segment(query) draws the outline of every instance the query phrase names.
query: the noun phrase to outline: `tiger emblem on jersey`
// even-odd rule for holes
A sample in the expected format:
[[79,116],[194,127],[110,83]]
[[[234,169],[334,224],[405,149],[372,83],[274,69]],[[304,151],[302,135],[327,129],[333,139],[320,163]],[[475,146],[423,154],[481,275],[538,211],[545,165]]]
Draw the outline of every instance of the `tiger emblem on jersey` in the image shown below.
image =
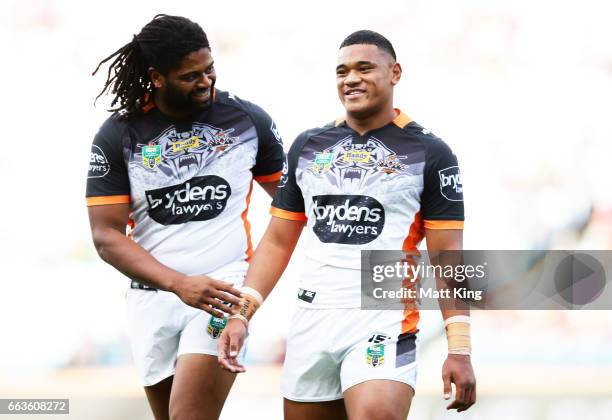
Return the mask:
[[338,186],[345,185],[351,185],[359,188],[383,177],[383,180],[404,174],[409,166],[400,162],[407,156],[400,156],[390,149],[379,140],[373,137],[368,138],[367,142],[353,142],[353,136],[348,136],[321,152],[316,152],[310,170],[314,175],[326,177]]
[[[158,168],[167,175],[176,178],[187,169],[193,168],[197,170],[206,166],[210,160],[216,158],[232,149],[239,142],[239,137],[230,135],[236,130],[232,128],[224,130],[207,124],[194,123],[192,131],[184,132],[178,132],[174,126],[168,128],[147,145],[138,145],[138,149],[135,153],[133,163],[150,170]],[[152,148],[156,148],[156,154],[153,159],[148,154]]]

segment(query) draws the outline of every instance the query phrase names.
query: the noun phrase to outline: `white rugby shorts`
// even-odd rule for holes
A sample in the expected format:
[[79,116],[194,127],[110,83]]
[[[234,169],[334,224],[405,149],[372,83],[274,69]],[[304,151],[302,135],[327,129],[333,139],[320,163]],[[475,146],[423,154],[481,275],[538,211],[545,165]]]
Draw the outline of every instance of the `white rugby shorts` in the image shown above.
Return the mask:
[[[217,356],[217,346],[218,340],[227,320],[216,318],[205,312],[187,305],[174,293],[158,290],[128,289],[126,297],[127,303],[128,331],[134,362],[143,385],[148,387],[174,375],[177,358],[184,354],[193,353]],[[237,289],[243,284],[244,274],[224,278],[211,273],[212,278],[232,283]],[[245,346],[243,346],[239,359],[243,359]]]
[[287,350],[281,382],[281,393],[286,399],[299,402],[318,402],[335,400],[343,398],[343,392],[355,385],[370,380],[386,379],[406,383],[415,389],[417,369],[416,356],[418,344],[417,334],[413,332],[402,333],[403,311],[363,310],[359,308],[341,309],[321,309],[298,307],[294,315],[287,340]]

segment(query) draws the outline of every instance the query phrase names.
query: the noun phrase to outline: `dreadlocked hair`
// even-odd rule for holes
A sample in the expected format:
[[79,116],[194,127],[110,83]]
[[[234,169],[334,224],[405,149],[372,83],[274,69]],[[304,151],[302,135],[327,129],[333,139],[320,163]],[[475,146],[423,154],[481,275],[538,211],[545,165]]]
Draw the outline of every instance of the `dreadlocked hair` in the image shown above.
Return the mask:
[[181,60],[188,54],[203,48],[210,48],[206,34],[200,26],[187,18],[162,14],[158,14],[129,42],[101,61],[91,75],[96,74],[102,65],[110,61],[105,85],[96,98],[96,102],[103,95],[109,92],[114,95],[109,111],[114,112],[118,111],[128,116],[141,111],[153,90],[153,86],[148,74],[148,70],[151,66],[166,76],[171,69],[179,67]]

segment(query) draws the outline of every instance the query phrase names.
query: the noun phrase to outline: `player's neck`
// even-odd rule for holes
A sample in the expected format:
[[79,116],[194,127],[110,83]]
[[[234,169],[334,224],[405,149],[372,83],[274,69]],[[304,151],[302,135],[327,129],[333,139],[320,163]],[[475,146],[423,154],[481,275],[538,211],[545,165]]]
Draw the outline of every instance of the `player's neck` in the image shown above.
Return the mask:
[[363,118],[352,115],[349,113],[346,114],[346,124],[361,135],[363,135],[372,130],[385,126],[394,120],[397,116],[397,111],[391,106],[382,111]]
[[192,113],[188,112],[178,112],[168,106],[158,95],[154,95],[155,104],[159,111],[163,114],[168,118],[174,120],[186,120],[192,118]]

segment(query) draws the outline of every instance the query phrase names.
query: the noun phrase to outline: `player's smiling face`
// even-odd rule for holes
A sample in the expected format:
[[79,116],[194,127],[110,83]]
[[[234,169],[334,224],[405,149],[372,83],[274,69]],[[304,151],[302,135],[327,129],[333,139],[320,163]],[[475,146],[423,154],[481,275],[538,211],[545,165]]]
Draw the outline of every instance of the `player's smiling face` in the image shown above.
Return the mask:
[[186,55],[182,60],[178,68],[170,70],[167,75],[161,77],[162,83],[158,90],[159,96],[171,110],[178,114],[198,112],[207,108],[212,104],[213,98],[214,84],[216,80],[216,76],[213,59],[208,48],[203,48]]
[[388,106],[392,106],[393,87],[399,80],[401,73],[401,68],[387,52],[372,44],[355,44],[340,49],[336,70],[336,76],[338,95],[347,112],[356,118],[367,118],[379,112],[384,112]]

